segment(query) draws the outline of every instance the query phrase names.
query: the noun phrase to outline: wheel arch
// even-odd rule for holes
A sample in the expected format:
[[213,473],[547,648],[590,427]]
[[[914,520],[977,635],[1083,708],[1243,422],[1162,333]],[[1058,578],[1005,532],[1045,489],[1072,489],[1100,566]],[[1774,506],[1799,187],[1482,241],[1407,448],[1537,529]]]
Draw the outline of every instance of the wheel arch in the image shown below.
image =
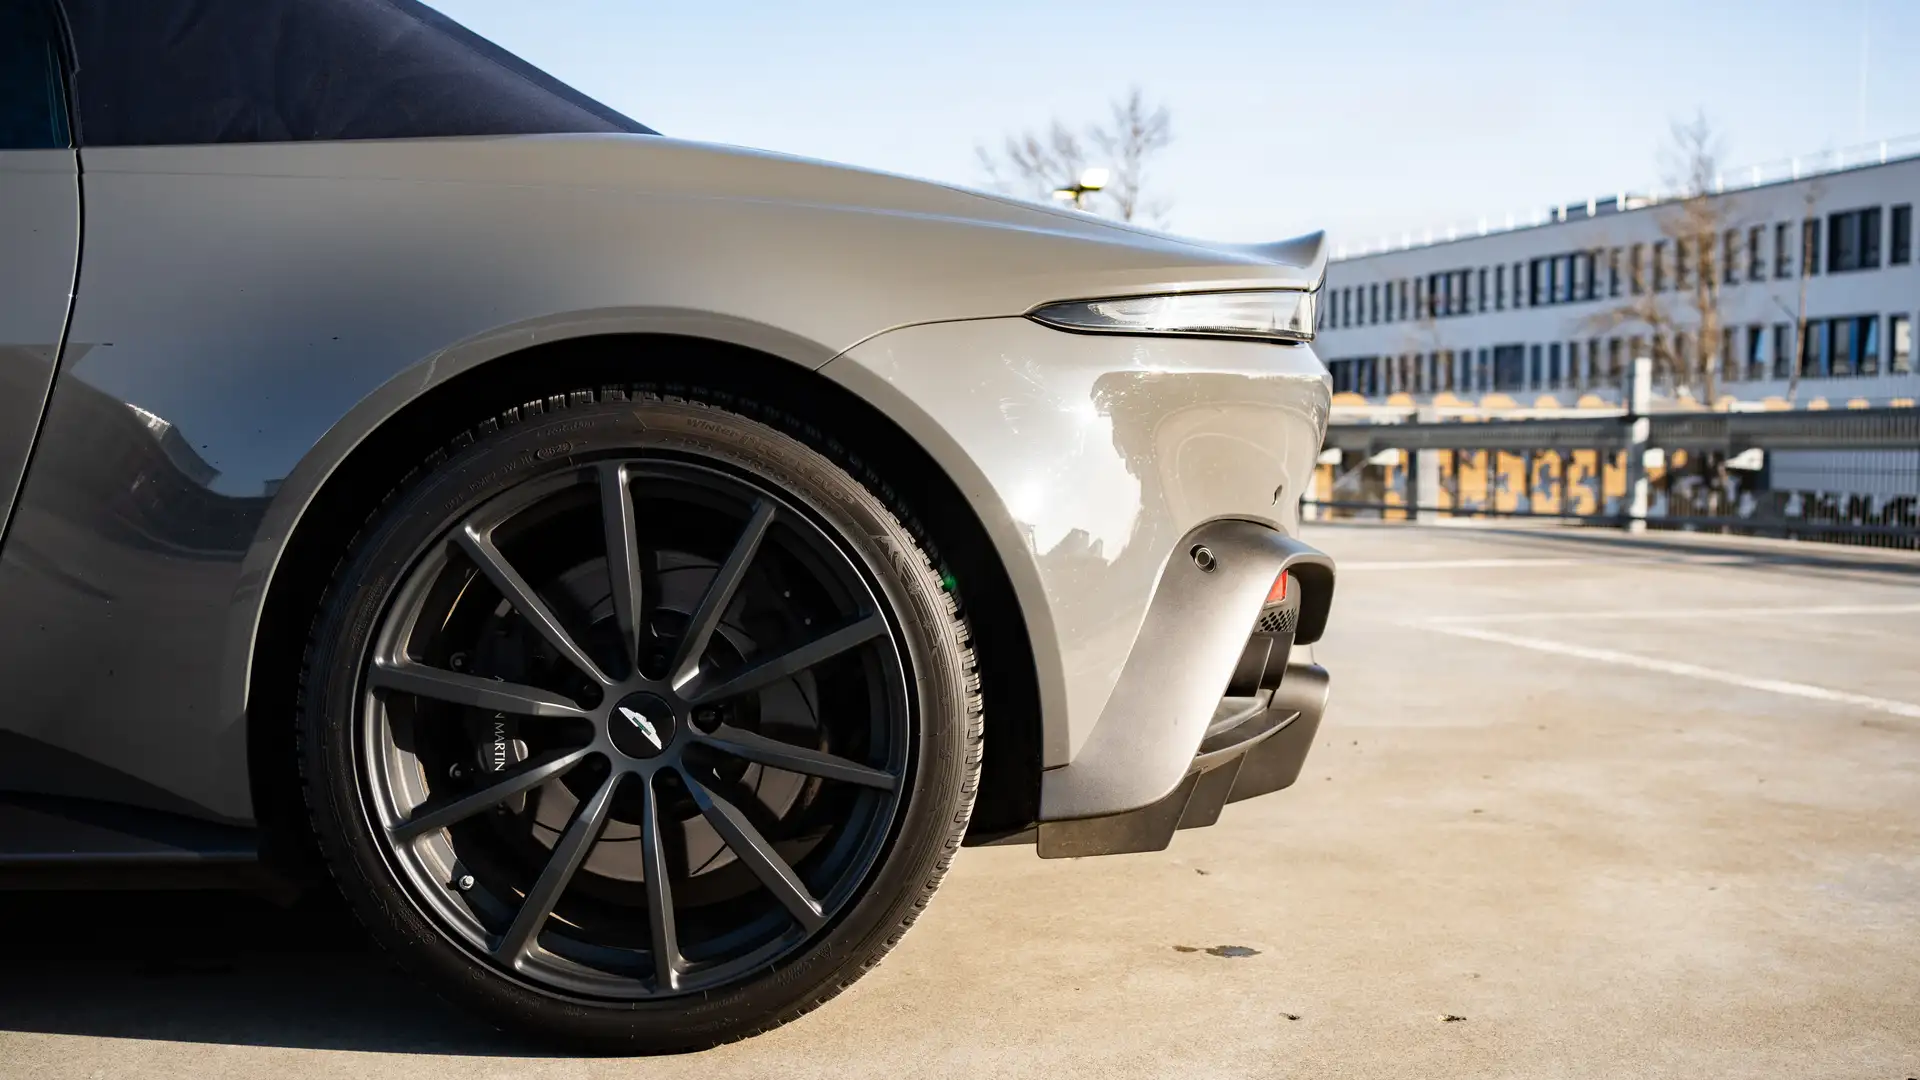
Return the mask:
[[248,783],[266,863],[295,879],[317,879],[320,867],[308,833],[296,768],[293,715],[306,641],[325,588],[364,522],[413,466],[430,458],[479,417],[559,393],[611,385],[648,384],[667,392],[689,387],[775,407],[870,469],[888,486],[924,493],[910,505],[917,519],[907,523],[963,585],[964,612],[973,624],[991,724],[970,833],[988,835],[1016,831],[1037,819],[1042,740],[1040,695],[1028,629],[1011,582],[980,519],[948,472],[883,410],[814,370],[832,357],[819,347],[769,334],[754,342],[691,324],[640,332],[595,331],[488,351],[491,355],[428,361],[427,373],[397,377],[336,425],[288,480],[275,506],[283,521],[268,520],[249,580],[260,581],[260,601],[239,631],[244,641]]

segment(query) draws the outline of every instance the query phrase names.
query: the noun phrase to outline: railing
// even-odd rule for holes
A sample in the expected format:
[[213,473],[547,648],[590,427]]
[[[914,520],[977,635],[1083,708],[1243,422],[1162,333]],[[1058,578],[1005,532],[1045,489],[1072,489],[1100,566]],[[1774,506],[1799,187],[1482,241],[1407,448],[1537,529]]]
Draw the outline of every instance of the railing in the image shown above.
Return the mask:
[[[1407,520],[1441,517],[1538,517],[1631,528],[1681,528],[1920,548],[1920,410],[1912,407],[1818,411],[1649,414],[1644,380],[1626,412],[1473,422],[1468,418],[1336,423],[1329,428],[1312,499],[1303,504],[1314,516]],[[1649,380],[1651,364],[1635,364],[1637,379]]]
[[[1480,216],[1476,220],[1411,231],[1355,243],[1336,243],[1333,257],[1336,261],[1525,228],[1596,215],[1605,210],[1633,210],[1678,198],[1683,193],[1655,186],[1607,193],[1590,199],[1528,212]],[[1723,170],[1714,175],[1713,190],[1716,194],[1797,180],[1920,156],[1920,133]]]

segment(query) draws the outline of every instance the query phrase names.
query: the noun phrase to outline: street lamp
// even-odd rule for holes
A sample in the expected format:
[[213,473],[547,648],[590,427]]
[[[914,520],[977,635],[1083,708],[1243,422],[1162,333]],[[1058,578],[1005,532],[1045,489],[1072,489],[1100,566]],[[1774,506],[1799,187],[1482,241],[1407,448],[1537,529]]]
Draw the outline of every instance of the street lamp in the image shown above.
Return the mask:
[[1102,167],[1091,167],[1084,170],[1075,184],[1053,190],[1052,195],[1056,201],[1072,203],[1075,209],[1085,210],[1084,201],[1086,195],[1104,189],[1109,179],[1109,169]]

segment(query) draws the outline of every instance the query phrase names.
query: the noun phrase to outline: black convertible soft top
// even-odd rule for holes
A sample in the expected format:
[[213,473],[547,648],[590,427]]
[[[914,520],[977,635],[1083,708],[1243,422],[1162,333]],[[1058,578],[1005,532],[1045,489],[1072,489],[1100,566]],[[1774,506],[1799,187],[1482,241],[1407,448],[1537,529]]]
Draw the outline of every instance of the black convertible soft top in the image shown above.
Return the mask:
[[577,132],[655,132],[566,85],[416,0],[61,0],[71,34],[76,140],[82,145],[164,145],[407,138]]

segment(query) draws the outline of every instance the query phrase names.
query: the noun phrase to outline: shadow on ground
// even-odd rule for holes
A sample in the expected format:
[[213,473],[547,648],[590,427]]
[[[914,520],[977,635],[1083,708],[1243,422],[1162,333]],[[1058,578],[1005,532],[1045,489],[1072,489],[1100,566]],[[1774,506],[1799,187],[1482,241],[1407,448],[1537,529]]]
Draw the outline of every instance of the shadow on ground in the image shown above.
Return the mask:
[[508,1055],[531,1053],[527,1046],[464,1016],[400,972],[363,933],[336,897],[313,897],[287,908],[245,893],[181,892],[0,893],[0,920],[10,939],[0,954],[0,1031],[25,1031],[119,1038],[364,1051]]

